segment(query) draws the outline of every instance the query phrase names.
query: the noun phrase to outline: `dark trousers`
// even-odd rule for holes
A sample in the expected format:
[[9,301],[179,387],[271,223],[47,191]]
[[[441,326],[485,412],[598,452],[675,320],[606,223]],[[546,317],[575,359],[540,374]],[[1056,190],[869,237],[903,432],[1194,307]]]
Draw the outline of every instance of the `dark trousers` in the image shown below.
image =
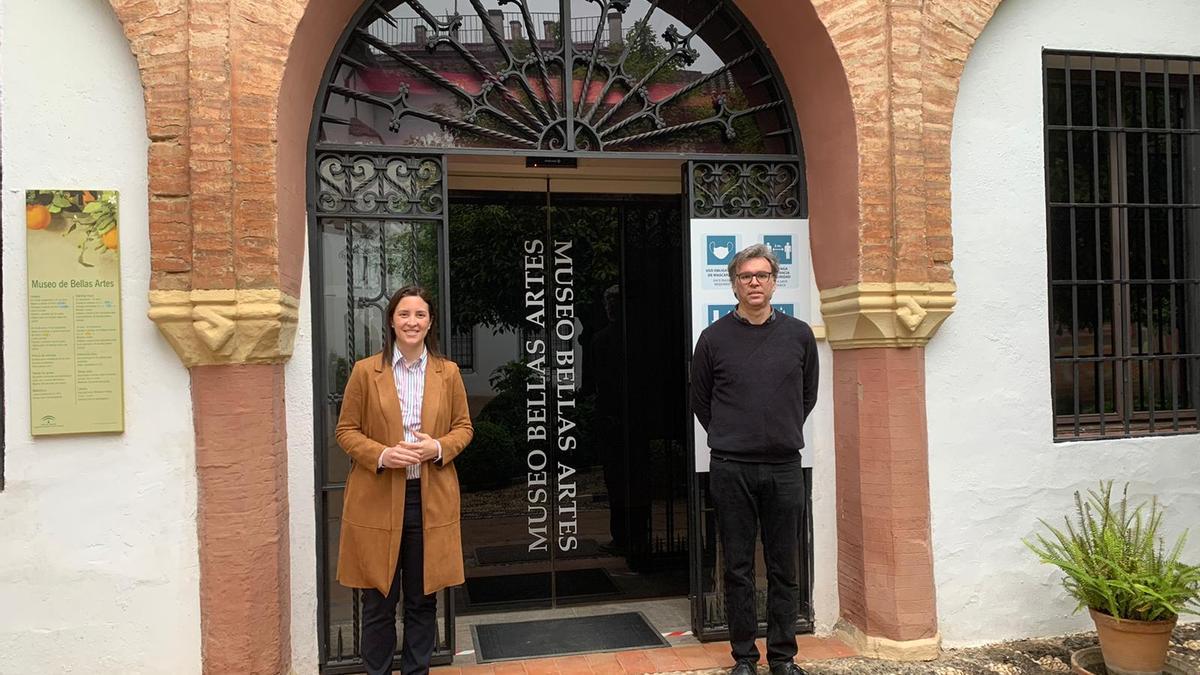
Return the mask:
[[795,634],[799,597],[798,573],[799,531],[804,505],[804,482],[802,466],[798,455],[795,461],[784,464],[751,463],[713,459],[710,468],[710,495],[715,507],[723,556],[726,611],[733,659],[758,662],[759,654],[755,641],[757,626],[755,595],[755,536],[761,534],[767,574],[767,660],[773,665],[792,661],[797,653]]
[[362,591],[362,624],[361,653],[369,675],[386,675],[392,672],[392,664],[396,641],[396,608],[403,590],[403,641],[401,651],[401,672],[405,675],[428,674],[436,636],[436,596],[423,594],[423,568],[424,560],[420,480],[407,480],[404,522],[397,569],[387,597],[374,588]]

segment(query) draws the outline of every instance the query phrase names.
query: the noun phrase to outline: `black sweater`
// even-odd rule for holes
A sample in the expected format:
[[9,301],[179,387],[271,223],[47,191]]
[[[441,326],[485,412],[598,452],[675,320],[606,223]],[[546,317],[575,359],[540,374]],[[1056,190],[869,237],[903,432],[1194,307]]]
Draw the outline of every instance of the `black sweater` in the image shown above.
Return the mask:
[[817,400],[819,366],[814,334],[807,323],[776,311],[765,324],[755,325],[730,312],[703,331],[698,339],[692,364],[691,399],[693,411],[708,434],[708,444],[713,458],[743,461],[777,463],[793,461],[804,444],[802,426]]

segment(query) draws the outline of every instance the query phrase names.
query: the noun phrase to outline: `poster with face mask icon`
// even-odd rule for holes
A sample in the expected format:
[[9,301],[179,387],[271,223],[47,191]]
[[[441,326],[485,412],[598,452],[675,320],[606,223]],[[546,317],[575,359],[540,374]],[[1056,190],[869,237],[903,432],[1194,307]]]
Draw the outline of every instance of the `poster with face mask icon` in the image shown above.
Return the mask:
[[707,234],[704,239],[704,246],[702,282],[704,289],[731,289],[728,273],[728,265],[740,248],[740,237],[735,234]]
[[[811,325],[820,325],[819,298],[813,279],[809,242],[809,222],[805,219],[692,219],[690,223],[691,309],[692,346],[705,328],[735,311],[737,300],[727,267],[741,249],[754,244],[763,244],[769,248],[778,262],[778,271],[770,283],[772,289],[771,306],[780,313],[803,320]],[[707,471],[709,459],[706,434],[698,422],[694,422],[694,445],[697,471]],[[806,467],[811,465],[811,452],[801,456]]]

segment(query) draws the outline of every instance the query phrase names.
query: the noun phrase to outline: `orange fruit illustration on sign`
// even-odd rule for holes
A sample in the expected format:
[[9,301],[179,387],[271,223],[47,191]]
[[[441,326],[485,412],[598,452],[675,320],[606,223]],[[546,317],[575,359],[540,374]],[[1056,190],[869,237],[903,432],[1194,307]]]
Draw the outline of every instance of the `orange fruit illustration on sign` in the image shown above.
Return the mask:
[[118,248],[118,232],[116,227],[115,227],[105,232],[101,237],[101,241],[108,250],[114,250]]
[[50,224],[51,218],[51,214],[45,205],[36,204],[26,206],[27,228],[33,230],[40,230],[44,229]]

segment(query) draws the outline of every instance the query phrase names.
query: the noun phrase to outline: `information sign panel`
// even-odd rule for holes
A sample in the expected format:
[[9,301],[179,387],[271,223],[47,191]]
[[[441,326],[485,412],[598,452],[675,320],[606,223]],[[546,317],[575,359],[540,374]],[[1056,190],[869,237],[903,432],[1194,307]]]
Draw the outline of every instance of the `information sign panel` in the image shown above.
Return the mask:
[[28,273],[28,317],[31,431],[34,436],[123,431],[124,421],[118,213],[118,192],[102,190],[31,190],[26,192],[26,233]]

